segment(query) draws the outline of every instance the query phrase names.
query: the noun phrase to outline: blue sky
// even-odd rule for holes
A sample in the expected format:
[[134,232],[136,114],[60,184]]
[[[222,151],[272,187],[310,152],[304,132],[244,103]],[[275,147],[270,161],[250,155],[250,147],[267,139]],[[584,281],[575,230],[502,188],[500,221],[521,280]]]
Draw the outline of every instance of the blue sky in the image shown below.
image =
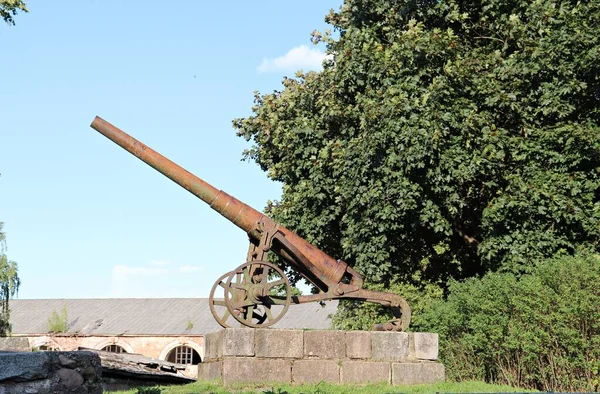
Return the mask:
[[27,1],[30,13],[17,15],[15,27],[0,23],[0,221],[5,222],[9,258],[18,262],[22,284],[18,298],[178,297],[207,297],[214,280],[244,262],[247,248],[247,235],[196,198],[88,127],[97,114],[207,181],[262,211],[267,200],[280,198],[281,186],[270,181],[255,163],[241,161],[242,151],[250,145],[235,135],[230,120],[251,114],[253,91],[270,92],[281,87],[282,76],[293,76],[296,69],[319,68],[323,48],[311,46],[310,32],[328,28],[323,19],[329,9],[341,6],[341,0],[269,1],[182,1],[175,3],[152,1]]

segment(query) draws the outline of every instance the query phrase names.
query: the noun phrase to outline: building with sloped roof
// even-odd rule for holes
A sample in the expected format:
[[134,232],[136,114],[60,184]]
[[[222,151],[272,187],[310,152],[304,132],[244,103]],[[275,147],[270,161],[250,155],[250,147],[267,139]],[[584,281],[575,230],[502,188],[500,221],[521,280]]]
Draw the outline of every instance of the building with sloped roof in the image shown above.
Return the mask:
[[[10,300],[12,336],[27,338],[31,347],[43,350],[76,350],[80,347],[118,352],[134,353],[161,360],[185,364],[199,364],[204,358],[204,335],[222,329],[210,312],[208,298],[147,298],[141,299],[114,298],[110,299],[49,299],[27,300]],[[334,300],[321,303],[309,303],[290,306],[287,312],[273,328],[326,329],[331,327],[331,315],[337,311],[338,301]],[[64,320],[66,331],[57,333],[52,332],[52,319]],[[240,326],[231,318],[229,322],[232,326]]]

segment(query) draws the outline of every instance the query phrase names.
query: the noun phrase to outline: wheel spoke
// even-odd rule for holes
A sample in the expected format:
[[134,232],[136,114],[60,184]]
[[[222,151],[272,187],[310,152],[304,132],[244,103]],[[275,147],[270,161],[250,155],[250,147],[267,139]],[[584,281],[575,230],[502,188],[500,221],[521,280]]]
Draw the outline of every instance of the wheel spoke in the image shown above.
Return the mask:
[[229,311],[230,310],[226,310],[226,311],[222,318],[222,322],[225,323],[226,323],[226,322],[231,315]]
[[265,307],[265,313],[269,322],[273,320],[272,311],[271,313],[270,305],[264,305]]
[[246,308],[246,318],[245,320],[250,323],[252,322],[253,315],[254,309],[254,305],[251,305]]
[[213,303],[215,305],[226,307],[226,302],[223,300],[214,300]]
[[221,281],[219,281],[218,285],[224,289],[225,289],[225,281],[224,283],[221,279]]
[[286,283],[285,279],[282,278],[273,282],[268,283],[268,289],[270,289],[276,286],[285,284]]

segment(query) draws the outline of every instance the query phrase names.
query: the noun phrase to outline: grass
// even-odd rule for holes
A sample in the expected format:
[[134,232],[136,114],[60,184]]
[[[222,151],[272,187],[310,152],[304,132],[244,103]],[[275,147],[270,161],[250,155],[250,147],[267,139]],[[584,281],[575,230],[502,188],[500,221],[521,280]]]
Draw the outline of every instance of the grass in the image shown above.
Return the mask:
[[[219,394],[309,394],[371,394],[398,393],[411,394],[444,393],[507,393],[524,392],[525,390],[503,385],[494,385],[476,381],[455,383],[451,382],[406,386],[393,386],[386,384],[375,384],[358,386],[354,385],[336,385],[323,383],[298,385],[274,384],[254,385],[256,386],[241,385],[224,387],[221,383],[201,381],[186,385],[161,387],[161,394],[198,394],[202,393]],[[114,394],[138,394],[138,389],[114,392]]]

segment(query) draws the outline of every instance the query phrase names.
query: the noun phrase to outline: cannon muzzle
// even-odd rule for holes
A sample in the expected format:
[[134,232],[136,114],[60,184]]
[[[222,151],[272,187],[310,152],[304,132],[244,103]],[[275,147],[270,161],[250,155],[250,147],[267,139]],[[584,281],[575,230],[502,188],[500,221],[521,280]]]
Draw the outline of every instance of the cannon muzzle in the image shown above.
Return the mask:
[[139,141],[118,128],[97,116],[92,123],[91,127],[115,143],[164,175],[187,190],[191,193],[205,202],[211,207],[249,234],[256,232],[256,225],[264,216],[263,214],[226,193],[214,187]]

